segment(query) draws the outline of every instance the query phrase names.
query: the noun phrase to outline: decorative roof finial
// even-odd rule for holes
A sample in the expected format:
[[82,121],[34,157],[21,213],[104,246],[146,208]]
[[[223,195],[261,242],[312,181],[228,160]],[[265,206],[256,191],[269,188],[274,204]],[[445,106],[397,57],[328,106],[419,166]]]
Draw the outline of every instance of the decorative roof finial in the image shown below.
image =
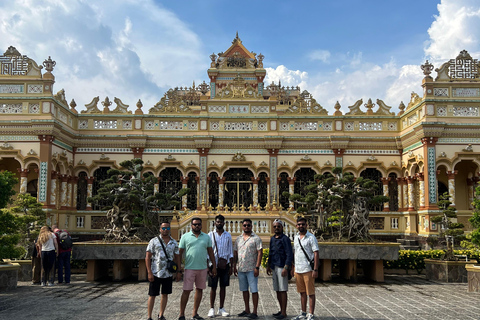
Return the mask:
[[428,62],[430,61],[426,60],[425,64],[421,65],[421,68],[425,76],[426,77],[431,78],[430,74],[434,68],[433,64],[432,64]]
[[236,33],[236,36],[232,42],[233,45],[235,42],[241,42],[241,40],[238,35],[238,30]]
[[48,56],[50,57],[43,62],[43,66],[44,66],[47,72],[52,72],[56,64],[56,62],[52,60],[50,56]]

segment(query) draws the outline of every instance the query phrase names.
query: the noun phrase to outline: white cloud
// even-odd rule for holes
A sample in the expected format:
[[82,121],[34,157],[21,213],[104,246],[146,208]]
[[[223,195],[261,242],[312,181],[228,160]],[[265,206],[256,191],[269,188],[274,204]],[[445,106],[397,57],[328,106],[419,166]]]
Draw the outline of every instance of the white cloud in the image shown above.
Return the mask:
[[465,49],[473,56],[479,57],[480,53],[479,47],[480,41],[480,34],[476,31],[480,29],[480,9],[478,0],[444,0],[438,6],[439,13],[432,24],[428,31],[430,38],[425,49],[426,55],[435,63],[442,63],[452,58],[455,58],[461,50]]
[[57,63],[54,72],[56,79],[55,91],[65,88],[67,99],[75,99],[80,109],[94,97],[100,95],[101,100],[108,95],[112,101],[116,95],[134,111],[136,102],[141,98],[144,104],[144,111],[154,105],[169,87],[190,85],[193,79],[205,79],[205,71],[208,67],[208,54],[202,51],[202,44],[197,35],[181,20],[173,13],[155,4],[153,0],[126,1],[78,0],[23,0],[20,6],[17,0],[0,3],[0,47],[3,51],[11,45],[15,46],[20,52],[40,63],[50,55]]
[[283,65],[281,65],[276,68],[266,68],[267,74],[264,82],[267,86],[272,82],[278,83],[280,81],[283,86],[300,86],[301,88],[305,87],[308,80],[308,73],[304,71],[296,70],[290,70]]
[[329,51],[327,50],[315,50],[308,54],[308,58],[313,61],[319,60],[325,63],[327,63],[331,55]]

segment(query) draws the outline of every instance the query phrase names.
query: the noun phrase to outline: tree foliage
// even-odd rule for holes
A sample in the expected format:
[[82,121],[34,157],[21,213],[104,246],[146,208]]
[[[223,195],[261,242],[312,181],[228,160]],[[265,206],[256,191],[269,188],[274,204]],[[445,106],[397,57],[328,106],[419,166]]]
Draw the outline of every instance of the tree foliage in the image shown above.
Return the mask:
[[8,171],[3,171],[1,172],[0,173],[0,208],[5,208],[8,204],[12,203],[11,197],[15,195],[16,191],[15,193],[14,187],[18,182],[18,180],[12,172]]
[[480,185],[476,189],[476,196],[473,202],[474,209],[472,217],[469,220],[474,230],[467,236],[468,241],[463,241],[462,246],[480,251]]
[[448,192],[446,192],[439,196],[438,206],[441,211],[442,209],[442,214],[431,218],[431,221],[438,224],[440,227],[440,237],[445,237],[447,248],[445,256],[442,258],[445,260],[458,260],[453,253],[454,245],[455,240],[461,240],[464,233],[463,229],[464,225],[460,223],[455,222],[451,219],[457,219],[456,208],[451,206],[452,202],[449,200],[450,196]]
[[370,240],[369,232],[369,215],[368,204],[379,204],[388,201],[388,197],[376,194],[377,186],[376,182],[371,180],[360,177],[355,178],[351,173],[343,173],[343,168],[337,167],[333,169],[333,174],[319,175],[315,176],[316,183],[306,187],[307,193],[304,197],[297,194],[290,196],[290,200],[302,205],[302,207],[297,209],[298,213],[304,214],[310,218],[310,225],[317,237],[326,240],[349,241],[365,241]]
[[108,210],[107,215],[109,219],[110,225],[107,229],[106,240],[123,241],[138,239],[141,240],[148,240],[157,234],[161,224],[164,220],[169,219],[172,215],[161,216],[161,211],[166,210],[170,210],[181,207],[181,197],[189,192],[188,188],[181,189],[177,194],[154,193],[154,187],[157,182],[157,178],[152,175],[148,174],[141,175],[143,168],[143,160],[139,159],[134,159],[120,162],[121,170],[111,168],[108,172],[109,178],[101,182],[97,195],[88,199],[87,201],[104,204],[102,210]]

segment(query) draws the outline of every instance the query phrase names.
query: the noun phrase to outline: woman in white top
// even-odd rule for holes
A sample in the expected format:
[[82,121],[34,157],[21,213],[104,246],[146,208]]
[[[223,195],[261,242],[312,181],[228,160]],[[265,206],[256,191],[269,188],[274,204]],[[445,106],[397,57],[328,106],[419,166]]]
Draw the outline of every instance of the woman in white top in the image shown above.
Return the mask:
[[[58,254],[58,245],[55,234],[52,232],[48,226],[43,226],[40,231],[39,237],[37,242],[39,255],[41,254],[42,265],[44,270],[44,273],[42,279],[42,286],[46,286],[51,270],[53,273],[56,271],[52,270],[55,264],[56,257]],[[54,277],[52,277],[49,286],[54,286]]]

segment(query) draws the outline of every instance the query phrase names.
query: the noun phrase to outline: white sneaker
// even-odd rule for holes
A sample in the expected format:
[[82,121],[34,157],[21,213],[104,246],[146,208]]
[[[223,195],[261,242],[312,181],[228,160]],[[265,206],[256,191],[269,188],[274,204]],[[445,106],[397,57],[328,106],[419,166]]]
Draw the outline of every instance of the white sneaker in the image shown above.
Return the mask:
[[215,310],[214,308],[210,308],[208,313],[208,317],[211,318],[213,318],[215,315]]
[[306,319],[306,314],[307,316],[306,312],[300,312],[302,313],[291,319],[292,320],[302,320]]
[[309,313],[308,312],[306,319],[307,320],[314,320],[315,318],[315,316],[313,314]]
[[219,308],[217,314],[218,315],[225,317],[228,317],[230,314],[223,308]]

